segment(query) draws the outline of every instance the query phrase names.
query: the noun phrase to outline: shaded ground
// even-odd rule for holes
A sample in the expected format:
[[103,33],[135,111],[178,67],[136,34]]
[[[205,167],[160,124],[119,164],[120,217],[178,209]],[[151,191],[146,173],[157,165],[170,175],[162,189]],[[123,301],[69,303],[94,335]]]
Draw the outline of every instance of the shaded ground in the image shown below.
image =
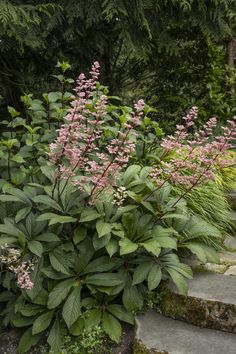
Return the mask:
[[[0,336],[0,354],[17,354],[17,347],[21,332],[22,331],[16,330],[18,329],[14,329],[7,332],[1,333]],[[131,325],[124,324],[123,326],[122,337],[120,343],[117,345],[113,344],[111,348],[112,354],[132,354],[132,347],[134,336],[134,329]],[[41,351],[39,347],[36,347],[33,349],[27,354],[41,354]]]

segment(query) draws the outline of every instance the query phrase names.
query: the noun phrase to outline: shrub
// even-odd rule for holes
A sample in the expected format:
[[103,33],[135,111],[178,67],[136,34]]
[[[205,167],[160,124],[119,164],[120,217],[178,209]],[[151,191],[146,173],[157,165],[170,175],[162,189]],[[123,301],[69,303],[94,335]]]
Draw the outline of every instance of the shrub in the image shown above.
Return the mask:
[[[204,128],[203,133],[196,132],[191,141],[187,128],[192,129],[196,115],[196,108],[185,118],[186,126],[179,126],[174,137],[163,138],[160,144],[156,144],[162,134],[159,127],[146,116],[150,110],[141,99],[132,108],[108,104],[107,89],[98,83],[99,63],[94,63],[89,80],[82,73],[78,78],[74,96],[68,95],[71,105],[68,112],[64,103],[65,94],[56,93],[44,95],[51,103],[45,108],[42,102],[28,96],[28,122],[12,109],[10,127],[15,127],[3,135],[8,139],[2,142],[2,151],[7,153],[6,157],[2,153],[1,166],[2,179],[0,241],[1,247],[1,282],[3,289],[0,299],[5,305],[2,315],[4,326],[28,327],[19,344],[19,353],[24,353],[45,334],[52,351],[60,352],[61,335],[66,327],[73,336],[78,336],[96,326],[100,326],[111,339],[118,342],[121,334],[121,320],[133,324],[135,312],[142,308],[145,294],[157,288],[160,282],[171,278],[184,295],[187,291],[186,278],[192,278],[191,268],[179,261],[178,251],[184,249],[196,254],[202,261],[218,259],[216,253],[207,240],[211,239],[222,240],[221,231],[196,213],[190,212],[185,197],[195,187],[214,177],[215,169],[226,165],[225,154],[230,145],[229,137],[235,136],[235,122],[230,120],[231,129],[225,127],[225,133],[212,143],[209,122]],[[183,181],[186,186],[182,193],[176,197],[174,184],[182,185]],[[62,113],[67,112],[56,137],[55,131]],[[20,166],[19,175],[16,170]]]

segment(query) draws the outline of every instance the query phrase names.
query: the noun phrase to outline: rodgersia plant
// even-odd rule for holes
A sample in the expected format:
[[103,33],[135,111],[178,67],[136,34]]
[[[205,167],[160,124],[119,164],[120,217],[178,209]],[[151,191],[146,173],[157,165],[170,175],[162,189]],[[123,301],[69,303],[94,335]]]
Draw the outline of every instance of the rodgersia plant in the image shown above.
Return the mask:
[[[19,354],[24,353],[44,335],[53,352],[60,353],[61,336],[65,328],[75,337],[95,326],[100,326],[112,340],[118,342],[122,331],[120,321],[134,323],[134,313],[142,307],[145,293],[156,289],[162,280],[172,279],[183,294],[187,292],[186,278],[192,278],[191,268],[179,261],[180,250],[194,253],[203,261],[218,259],[212,245],[223,240],[219,229],[189,209],[185,197],[196,185],[214,177],[215,170],[226,165],[226,150],[231,147],[230,140],[235,137],[235,120],[230,121],[222,136],[212,140],[212,130],[217,122],[213,119],[200,130],[195,130],[197,109],[193,108],[185,118],[185,125],[177,127],[175,136],[163,138],[159,145],[161,133],[157,125],[148,116],[149,109],[141,99],[132,107],[117,107],[109,103],[108,89],[98,84],[99,64],[94,62],[88,79],[83,73],[78,78],[70,106],[62,105],[61,99],[65,97],[65,93],[58,95],[46,95],[51,99],[56,99],[56,110],[63,108],[65,112],[64,119],[58,127],[60,121],[50,115],[45,117],[40,107],[37,118],[43,119],[41,134],[34,130],[35,118],[34,113],[27,140],[19,139],[17,130],[13,132],[18,143],[11,150],[9,162],[10,175],[2,172],[0,199],[1,203],[0,246],[7,244],[6,253],[11,249],[20,262],[14,265],[15,274],[31,269],[30,280],[20,279],[18,286],[13,272],[3,258],[0,279],[3,290],[0,299],[6,305],[1,315],[5,326],[28,327],[19,342]],[[16,152],[22,156],[25,178],[14,183],[13,174],[15,166],[11,158]],[[187,186],[183,193],[176,197],[174,183],[181,187],[183,183]],[[14,124],[22,122],[17,112]],[[30,266],[33,258],[34,269]],[[33,286],[20,286],[26,283]],[[48,136],[49,122],[51,131]]]
[[[95,62],[91,70],[91,79],[86,80],[84,73],[79,76],[75,90],[76,95],[71,104],[71,108],[65,118],[65,124],[59,129],[58,136],[55,142],[50,145],[50,162],[57,166],[55,187],[63,179],[67,181],[70,179],[74,185],[78,186],[80,190],[89,192],[90,203],[102,189],[116,185],[116,180],[120,173],[127,165],[131,155],[135,148],[135,143],[129,138],[132,134],[132,129],[141,124],[140,118],[143,114],[144,105],[144,101],[140,100],[134,106],[135,111],[129,115],[126,123],[114,130],[107,140],[103,134],[104,129],[107,123],[106,119],[108,103],[108,97],[103,94],[93,97],[93,93],[96,87],[96,82],[99,75],[99,64]],[[88,109],[89,105],[94,109]]]

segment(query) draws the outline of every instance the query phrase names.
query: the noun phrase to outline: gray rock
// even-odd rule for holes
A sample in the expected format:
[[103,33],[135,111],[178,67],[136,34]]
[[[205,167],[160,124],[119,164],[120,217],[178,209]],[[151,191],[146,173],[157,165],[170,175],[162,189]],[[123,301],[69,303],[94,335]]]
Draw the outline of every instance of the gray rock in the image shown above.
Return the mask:
[[175,286],[171,284],[163,291],[163,295],[161,299],[161,306],[162,310],[165,315],[185,321],[201,327],[217,329],[226,331],[236,333],[236,299],[235,295],[236,287],[236,277],[228,277],[223,274],[205,273],[198,273],[194,275],[194,279],[188,282],[189,287],[188,296],[181,295]]
[[232,265],[234,266],[230,266],[226,271],[224,274],[224,275],[235,276],[236,276],[236,265]]
[[203,270],[209,271],[210,272],[222,274],[226,271],[227,267],[227,265],[221,264],[209,263],[205,263],[207,264],[202,265]]
[[230,250],[233,249],[231,250],[236,250],[236,237],[229,236],[225,239],[224,243],[226,247]]
[[231,219],[234,224],[236,224],[236,212],[234,211],[232,211],[231,214]]
[[147,354],[151,353],[180,354],[220,354],[224,353],[231,354],[236,354],[236,335],[215,330],[205,329],[201,328],[179,321],[167,318],[150,310],[147,314],[137,317],[136,321],[137,325],[136,338],[136,342],[134,354],[138,354],[142,353]]
[[220,259],[220,263],[222,264],[231,265],[236,265],[236,252],[220,252],[219,255]]

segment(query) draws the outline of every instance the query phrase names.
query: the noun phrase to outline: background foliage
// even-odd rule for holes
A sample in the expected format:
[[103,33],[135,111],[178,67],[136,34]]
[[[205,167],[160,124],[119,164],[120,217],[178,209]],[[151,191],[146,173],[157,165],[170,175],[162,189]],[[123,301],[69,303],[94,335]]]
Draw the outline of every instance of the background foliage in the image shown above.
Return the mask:
[[160,119],[167,130],[173,129],[172,121],[178,119],[177,115],[191,106],[194,101],[203,108],[202,118],[214,114],[220,115],[222,119],[232,110],[231,101],[235,102],[235,75],[225,69],[227,43],[234,37],[235,1],[227,0],[222,1],[184,0],[179,1],[169,0],[156,1],[150,0],[132,0],[66,1],[20,1],[0,0],[0,25],[0,61],[2,69],[0,79],[0,94],[5,98],[3,103],[21,107],[19,98],[22,93],[41,92],[47,87],[49,92],[52,81],[50,76],[57,59],[68,59],[72,65],[72,75],[85,70],[95,60],[99,60],[103,69],[102,76],[104,84],[109,86],[111,94],[120,94],[129,104],[138,94],[159,109],[155,119]]

